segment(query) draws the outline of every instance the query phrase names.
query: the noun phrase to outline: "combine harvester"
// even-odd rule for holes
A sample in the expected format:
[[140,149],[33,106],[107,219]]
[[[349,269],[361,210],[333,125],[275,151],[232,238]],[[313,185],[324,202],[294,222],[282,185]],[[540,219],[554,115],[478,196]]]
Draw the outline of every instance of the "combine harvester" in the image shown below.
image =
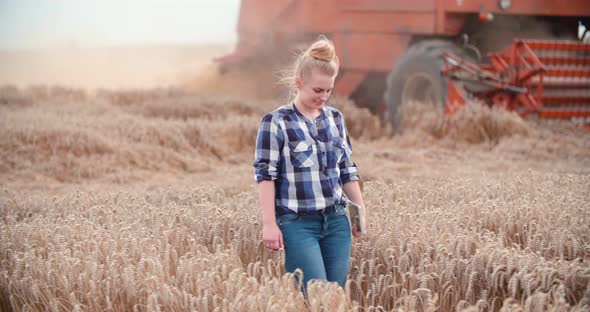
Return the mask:
[[238,26],[238,43],[233,53],[216,59],[224,70],[247,63],[268,63],[269,58],[280,62],[293,55],[293,51],[324,34],[334,41],[341,61],[341,71],[334,89],[335,95],[352,98],[359,106],[366,107],[390,122],[397,129],[403,120],[404,104],[430,103],[450,115],[474,99],[520,113],[523,117],[534,114],[541,118],[561,118],[588,125],[590,120],[590,35],[583,25],[590,25],[590,0],[307,0],[242,0]]

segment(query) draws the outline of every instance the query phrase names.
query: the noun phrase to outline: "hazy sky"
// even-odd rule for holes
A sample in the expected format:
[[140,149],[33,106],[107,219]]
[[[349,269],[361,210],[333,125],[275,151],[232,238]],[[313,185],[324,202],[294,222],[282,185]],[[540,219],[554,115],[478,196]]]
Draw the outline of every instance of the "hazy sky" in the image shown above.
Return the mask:
[[67,45],[80,47],[142,43],[191,43],[214,42],[232,42],[236,40],[236,27],[240,0],[60,0],[0,0],[0,49],[51,47]]

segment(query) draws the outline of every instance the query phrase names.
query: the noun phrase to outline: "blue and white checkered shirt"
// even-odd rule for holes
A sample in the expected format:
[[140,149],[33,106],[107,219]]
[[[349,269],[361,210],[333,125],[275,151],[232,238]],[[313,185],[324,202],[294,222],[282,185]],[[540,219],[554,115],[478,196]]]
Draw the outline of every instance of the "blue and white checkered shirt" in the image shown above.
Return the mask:
[[257,138],[254,166],[256,181],[271,180],[275,181],[276,213],[283,214],[290,211],[297,212],[319,210],[337,204],[346,204],[346,199],[343,195],[342,185],[350,181],[359,180],[356,164],[350,159],[352,150],[342,113],[332,107],[324,106],[319,117],[313,122],[301,114],[293,103],[283,106],[265,115],[262,119]]

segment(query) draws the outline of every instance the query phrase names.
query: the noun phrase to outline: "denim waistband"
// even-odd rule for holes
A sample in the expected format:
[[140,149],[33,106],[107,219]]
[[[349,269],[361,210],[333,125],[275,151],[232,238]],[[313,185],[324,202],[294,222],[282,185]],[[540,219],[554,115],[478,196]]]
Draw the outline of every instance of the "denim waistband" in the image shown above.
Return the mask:
[[323,209],[307,211],[294,212],[294,211],[289,210],[289,212],[283,213],[278,213],[278,215],[288,214],[309,215],[319,215],[335,213],[338,211],[338,206],[343,206],[344,205],[338,204],[336,205],[329,206]]

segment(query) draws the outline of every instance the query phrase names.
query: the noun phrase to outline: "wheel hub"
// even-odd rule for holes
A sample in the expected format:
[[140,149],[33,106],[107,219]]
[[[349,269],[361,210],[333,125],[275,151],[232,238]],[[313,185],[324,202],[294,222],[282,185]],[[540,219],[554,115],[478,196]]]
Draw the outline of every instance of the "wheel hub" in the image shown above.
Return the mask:
[[403,88],[401,98],[403,106],[411,102],[417,102],[418,104],[435,105],[438,101],[438,99],[435,90],[435,82],[428,74],[424,73],[415,73],[407,79],[405,83]]

